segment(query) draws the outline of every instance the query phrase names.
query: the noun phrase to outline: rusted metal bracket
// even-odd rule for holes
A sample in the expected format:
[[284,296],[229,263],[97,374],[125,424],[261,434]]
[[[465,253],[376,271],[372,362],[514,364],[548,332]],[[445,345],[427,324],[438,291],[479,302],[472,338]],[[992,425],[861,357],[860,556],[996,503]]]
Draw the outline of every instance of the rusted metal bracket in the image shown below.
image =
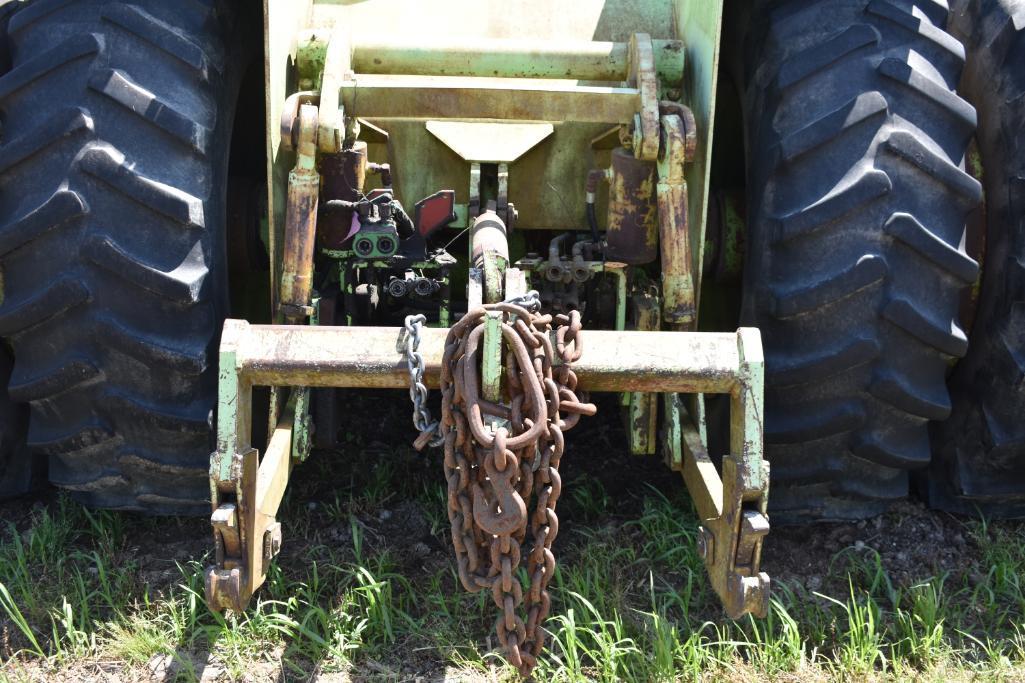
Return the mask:
[[254,592],[264,582],[269,564],[280,550],[282,539],[281,528],[276,516],[293,464],[296,400],[302,391],[294,393],[268,443],[265,455],[260,459],[258,451],[250,446],[252,384],[238,379],[239,345],[242,341],[238,329],[226,325],[221,339],[219,385],[219,411],[231,406],[227,418],[218,420],[218,448],[211,457],[212,524],[215,548],[215,564],[206,570],[205,593],[210,608],[216,611],[228,609],[238,612],[244,610]]
[[[218,421],[218,450],[211,456],[210,479],[216,564],[206,572],[206,597],[212,609],[242,610],[257,587],[263,583],[270,560],[280,551],[281,528],[275,517],[294,461],[306,459],[310,449],[309,388],[294,387],[283,410],[288,385],[272,386],[269,417],[270,437],[263,460],[252,446],[236,449],[238,434],[251,432],[251,386],[238,382],[232,367],[237,361],[235,341],[226,329],[221,343],[219,405],[233,404],[231,421]],[[296,150],[296,165],[289,175],[284,245],[276,311],[282,320],[293,325],[316,321],[316,305],[313,299],[312,278],[320,179],[316,169],[318,126],[318,107],[297,97],[285,108],[289,121],[290,139]]]
[[[665,449],[671,466],[681,471],[703,523],[698,530],[699,547],[713,588],[721,599],[728,617],[737,618],[748,613],[763,617],[767,613],[770,579],[760,568],[762,542],[770,527],[766,511],[770,465],[762,458],[762,433],[764,365],[759,335],[751,330],[738,335],[741,380],[731,393],[731,426],[730,453],[723,455],[720,474],[708,453],[698,427],[690,418],[681,395],[671,393],[665,397],[666,435]],[[688,191],[684,166],[696,157],[697,132],[694,116],[688,108],[672,101],[659,104],[661,140],[657,160],[657,190],[664,322],[677,329],[693,329],[697,321],[697,296],[688,222]]]
[[318,126],[317,145],[321,152],[328,153],[336,153],[342,150],[344,134],[344,119],[343,112],[339,105],[339,88],[342,83],[351,82],[354,78],[352,67],[351,52],[347,28],[336,28],[327,43],[321,89],[321,111]]
[[654,48],[650,35],[643,33],[631,34],[629,45],[629,70],[627,83],[638,91],[638,110],[633,119],[633,151],[636,158],[651,161],[655,160],[659,153],[659,126],[658,77],[655,65]]
[[[623,396],[626,407],[627,435],[631,453],[635,455],[654,455],[657,449],[658,394],[650,393],[632,392]],[[649,291],[637,291],[631,297],[631,307],[634,312],[634,330],[658,330],[661,326],[659,299],[656,293]]]
[[[421,36],[415,41],[397,39],[388,32],[362,32],[351,35],[349,67],[359,74],[515,78],[542,79],[546,78],[620,82],[627,77],[630,59],[629,43],[583,40],[548,40],[461,36],[453,40],[434,40]],[[326,65],[329,43],[326,37],[329,29],[311,29],[301,33],[298,41],[296,61],[300,77],[300,87],[305,87],[301,79],[306,77],[312,87]],[[665,81],[679,80],[684,68],[683,43],[678,40],[656,38],[653,42],[657,73]]]

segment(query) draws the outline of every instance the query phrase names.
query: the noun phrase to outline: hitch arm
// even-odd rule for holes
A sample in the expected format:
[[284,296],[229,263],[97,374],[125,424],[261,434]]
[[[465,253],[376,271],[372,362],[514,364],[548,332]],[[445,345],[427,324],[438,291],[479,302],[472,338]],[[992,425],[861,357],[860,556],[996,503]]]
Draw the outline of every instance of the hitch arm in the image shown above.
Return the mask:
[[770,583],[769,575],[760,571],[761,547],[770,526],[766,512],[769,483],[769,463],[762,458],[763,382],[763,360],[759,335],[743,328],[737,333],[740,351],[739,381],[731,393],[730,453],[723,456],[720,474],[708,452],[698,430],[679,395],[665,395],[665,453],[670,468],[681,472],[702,522],[698,530],[698,548],[714,589],[722,600],[727,616],[736,619],[747,613],[762,617],[767,614]]
[[[408,389],[404,328],[253,325],[237,320],[227,320],[223,330],[220,355],[220,397],[218,411],[218,448],[210,460],[216,564],[207,570],[207,599],[212,608],[241,611],[265,578],[268,565],[281,544],[280,529],[275,518],[293,461],[289,406],[262,459],[250,443],[252,386],[348,387]],[[742,329],[735,333],[628,331],[588,331],[587,352],[574,366],[582,390],[611,392],[720,393],[732,396],[731,454],[725,457],[720,481],[698,438],[688,437],[695,468],[705,475],[704,486],[689,485],[714,542],[706,561],[716,592],[722,597],[731,617],[747,612],[764,613],[770,580],[759,571],[762,523],[749,512],[764,515],[768,468],[762,457],[762,428],[761,345],[758,330]],[[437,388],[448,329],[423,328],[420,348],[425,364],[425,385]]]
[[205,590],[208,603],[216,612],[227,608],[237,612],[244,610],[254,592],[264,581],[269,563],[281,548],[281,526],[276,517],[294,461],[302,457],[302,449],[294,447],[296,404],[303,390],[293,392],[268,443],[266,452],[261,461],[258,451],[248,445],[251,416],[252,384],[242,379],[234,365],[238,357],[237,339],[226,326],[222,337],[220,359],[219,415],[228,415],[227,419],[218,419],[218,449],[211,457],[210,477],[212,508],[211,522],[214,536],[216,565],[206,571]]

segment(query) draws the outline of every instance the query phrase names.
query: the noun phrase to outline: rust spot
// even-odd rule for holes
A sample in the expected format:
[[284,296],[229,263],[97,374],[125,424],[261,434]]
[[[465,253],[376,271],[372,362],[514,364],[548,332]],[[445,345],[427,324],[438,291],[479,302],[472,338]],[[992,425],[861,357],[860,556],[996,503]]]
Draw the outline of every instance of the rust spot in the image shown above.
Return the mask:
[[611,259],[635,265],[653,262],[658,257],[658,214],[655,200],[656,190],[656,172],[654,163],[636,159],[631,152],[623,148],[616,148],[612,154],[612,177],[609,196],[607,236],[608,248],[607,256]]
[[[367,143],[358,140],[352,147],[337,154],[321,154],[319,168],[323,179],[321,193],[324,201],[336,199],[351,201],[359,199],[364,187],[367,170]],[[331,249],[342,249],[351,225],[352,211],[337,211],[321,215],[318,230],[318,236],[321,246]]]

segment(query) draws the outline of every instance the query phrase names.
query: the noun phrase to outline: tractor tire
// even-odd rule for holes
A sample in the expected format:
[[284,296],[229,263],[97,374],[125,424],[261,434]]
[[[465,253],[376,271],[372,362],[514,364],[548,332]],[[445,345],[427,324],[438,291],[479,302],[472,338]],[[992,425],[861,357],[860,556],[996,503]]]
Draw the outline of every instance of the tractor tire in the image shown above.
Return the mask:
[[[38,486],[45,478],[45,462],[31,456],[26,446],[26,434],[28,419],[28,406],[15,404],[10,398],[6,389],[13,366],[13,359],[8,349],[0,347],[0,501],[25,494]],[[15,1],[0,5],[0,76],[10,70],[10,51],[8,41],[7,27],[10,17],[19,6]]]
[[36,0],[10,17],[11,70],[0,78],[0,107],[4,121],[0,160],[0,261],[4,276],[4,297],[0,309],[0,335],[9,341],[16,359],[8,387],[11,399],[31,405],[28,445],[49,458],[49,480],[89,506],[163,513],[199,513],[209,510],[208,467],[216,383],[215,351],[228,300],[225,234],[225,183],[242,47],[233,30],[234,18],[215,0],[162,1]]
[[748,226],[741,322],[761,328],[766,352],[765,453],[772,466],[772,505],[779,520],[854,519],[875,515],[909,492],[909,470],[927,467],[931,457],[928,422],[946,418],[952,409],[945,381],[951,362],[965,354],[968,342],[958,323],[960,292],[976,280],[979,265],[961,248],[968,214],[981,200],[981,185],[963,170],[966,149],[976,127],[976,110],[954,92],[964,64],[964,47],[946,31],[947,3],[935,0],[796,0],[764,2],[756,8],[745,46]]
[[26,444],[26,437],[29,410],[27,405],[14,403],[9,397],[6,386],[13,368],[13,359],[7,348],[0,348],[0,500],[5,500],[29,493],[44,483],[46,474],[45,461],[33,457]]
[[979,307],[968,355],[956,369],[950,383],[954,409],[949,420],[934,427],[937,456],[928,479],[928,497],[931,505],[948,511],[1003,516],[1025,516],[1025,0],[963,0],[953,5],[952,30],[966,42],[968,57],[960,91],[979,109],[979,129],[977,136],[986,193],[986,247]]
[[8,36],[8,25],[10,18],[21,6],[19,2],[11,0],[5,3],[0,0],[0,75],[7,73],[10,69],[11,63],[11,53]]

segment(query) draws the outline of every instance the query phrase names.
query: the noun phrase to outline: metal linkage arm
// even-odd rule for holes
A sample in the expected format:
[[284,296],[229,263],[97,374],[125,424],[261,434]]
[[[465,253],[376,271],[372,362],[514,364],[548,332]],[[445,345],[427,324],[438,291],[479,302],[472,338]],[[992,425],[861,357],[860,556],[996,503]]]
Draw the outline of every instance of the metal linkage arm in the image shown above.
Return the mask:
[[216,565],[207,569],[205,586],[207,602],[215,610],[230,609],[237,612],[244,610],[252,594],[263,583],[269,563],[281,548],[281,528],[275,517],[287,483],[292,464],[295,405],[290,401],[269,441],[266,453],[261,461],[257,450],[251,447],[252,383],[240,370],[239,347],[244,328],[225,324],[221,338],[218,401],[217,449],[211,456],[210,476]]
[[[274,519],[290,468],[291,425],[287,413],[261,461],[250,443],[252,386],[353,387],[408,389],[404,328],[251,325],[242,320],[227,320],[221,337],[217,448],[210,461],[217,563],[207,574],[207,600],[213,607],[242,610],[265,577],[267,566],[280,545],[280,529]],[[743,328],[735,333],[588,331],[586,352],[574,367],[581,389],[599,392],[723,393],[732,396],[731,454],[724,459],[722,480],[716,483],[714,465],[706,478],[688,482],[707,527],[714,536],[713,562],[708,563],[713,585],[732,614],[761,611],[767,597],[768,577],[758,572],[761,538],[743,531],[758,520],[749,519],[746,506],[753,504],[763,514],[768,468],[762,456],[762,356],[759,332]],[[423,328],[419,350],[424,357],[426,385],[437,387],[447,329]]]
[[714,589],[721,599],[728,617],[736,619],[747,613],[762,617],[767,614],[770,577],[760,570],[762,542],[770,527],[766,513],[769,482],[769,463],[763,459],[763,415],[764,361],[758,330],[743,328],[737,333],[739,354],[738,383],[731,392],[730,453],[723,456],[720,475],[679,395],[671,394],[665,396],[665,452],[670,468],[681,472],[702,521],[698,531],[699,549]]

